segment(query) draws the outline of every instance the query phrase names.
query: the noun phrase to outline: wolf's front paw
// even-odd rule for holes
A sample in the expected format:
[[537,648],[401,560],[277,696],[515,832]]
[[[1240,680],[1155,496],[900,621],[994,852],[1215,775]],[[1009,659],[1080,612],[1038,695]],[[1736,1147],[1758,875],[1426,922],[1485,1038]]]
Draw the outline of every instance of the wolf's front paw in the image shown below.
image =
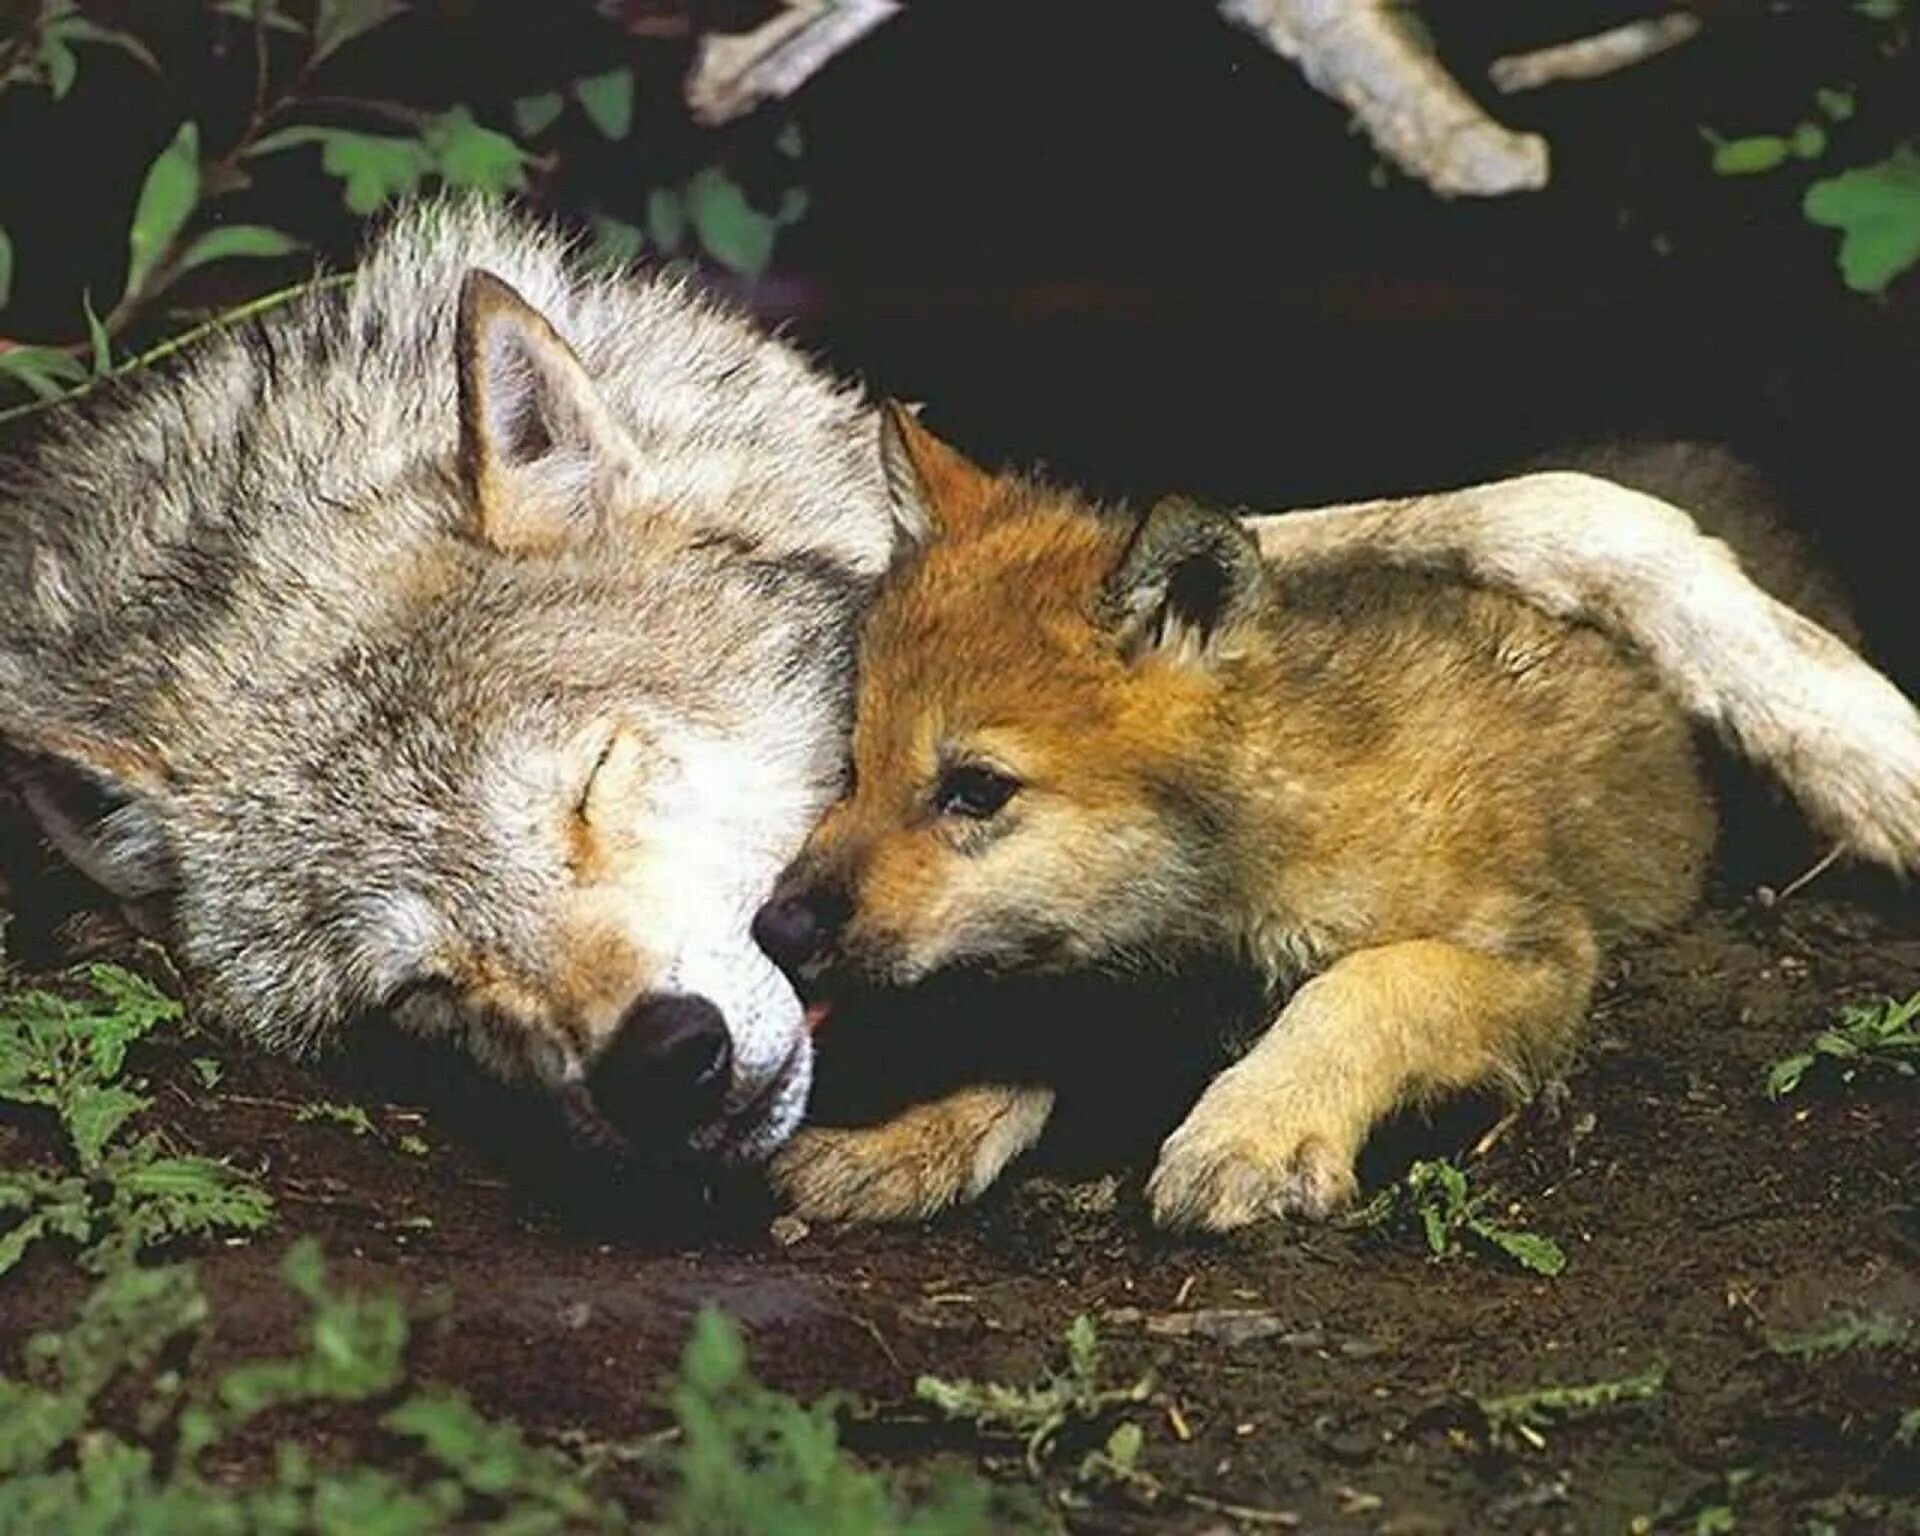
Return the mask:
[[1350,1203],[1359,1190],[1353,1166],[1355,1138],[1347,1127],[1314,1124],[1311,1118],[1257,1105],[1209,1105],[1205,1100],[1165,1143],[1146,1191],[1155,1221],[1160,1226],[1224,1232],[1273,1216],[1296,1215],[1327,1217]]
[[902,1137],[888,1124],[867,1128],[804,1128],[773,1157],[767,1170],[770,1181],[795,1214],[806,1220],[876,1222],[922,1220],[957,1202],[965,1191],[965,1164],[927,1155],[928,1149],[915,1138]]

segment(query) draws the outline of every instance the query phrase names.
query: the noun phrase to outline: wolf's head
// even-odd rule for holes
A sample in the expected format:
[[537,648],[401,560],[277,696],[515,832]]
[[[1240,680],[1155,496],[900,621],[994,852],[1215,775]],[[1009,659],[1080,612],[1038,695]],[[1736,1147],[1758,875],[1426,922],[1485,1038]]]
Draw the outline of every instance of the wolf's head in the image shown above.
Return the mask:
[[1138,527],[1029,480],[985,475],[898,410],[889,412],[887,466],[935,531],[923,553],[890,582],[867,620],[861,647],[850,793],[832,807],[755,922],[759,939],[821,1006],[856,990],[915,986],[945,971],[1124,970],[1217,938],[1217,910],[1232,878],[1236,676],[1269,595],[1254,547],[1232,519],[1173,502],[1160,505]]
[[[0,574],[26,598],[0,627],[0,681],[19,685],[0,728],[22,767],[22,791],[72,860],[127,898],[160,893],[203,1008],[269,1043],[299,1050],[353,1015],[388,1010],[413,1028],[458,1037],[490,1063],[567,1089],[636,1140],[674,1139],[742,1158],[770,1151],[800,1117],[811,1060],[798,999],[748,935],[751,916],[841,778],[853,622],[891,548],[888,502],[865,410],[771,343],[681,297],[577,289],[537,239],[486,223],[403,233],[338,310],[249,337],[42,452],[35,481],[12,487]],[[494,257],[516,280],[450,266]]]

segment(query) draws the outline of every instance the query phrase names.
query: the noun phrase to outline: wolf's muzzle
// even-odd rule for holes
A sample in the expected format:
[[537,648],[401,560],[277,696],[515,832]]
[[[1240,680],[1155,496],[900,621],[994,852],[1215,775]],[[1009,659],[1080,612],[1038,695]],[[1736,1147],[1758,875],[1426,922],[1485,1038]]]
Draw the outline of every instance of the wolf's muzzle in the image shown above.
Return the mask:
[[843,892],[825,885],[802,888],[784,887],[757,911],[751,926],[752,937],[767,956],[798,986],[807,968],[824,957],[851,912],[851,903]]
[[614,1037],[595,1062],[586,1081],[597,1110],[633,1144],[657,1144],[677,1139],[720,1112],[729,1083],[732,1060],[731,1038],[723,1015],[709,1000],[695,995],[652,994],[641,997],[627,1010]]

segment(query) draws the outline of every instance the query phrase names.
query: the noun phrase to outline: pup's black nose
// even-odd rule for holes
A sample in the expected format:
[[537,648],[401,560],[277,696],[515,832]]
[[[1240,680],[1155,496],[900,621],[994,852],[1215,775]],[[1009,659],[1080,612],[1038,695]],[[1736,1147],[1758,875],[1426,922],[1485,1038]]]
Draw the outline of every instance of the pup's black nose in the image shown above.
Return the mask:
[[757,911],[750,930],[758,946],[790,977],[824,953],[835,931],[844,922],[850,907],[844,895],[825,887],[780,890]]
[[600,1113],[633,1142],[657,1142],[680,1135],[710,1118],[720,1110],[730,1077],[731,1042],[724,1018],[712,1003],[698,995],[651,994],[640,997],[626,1012],[615,1035],[589,1072],[587,1087]]

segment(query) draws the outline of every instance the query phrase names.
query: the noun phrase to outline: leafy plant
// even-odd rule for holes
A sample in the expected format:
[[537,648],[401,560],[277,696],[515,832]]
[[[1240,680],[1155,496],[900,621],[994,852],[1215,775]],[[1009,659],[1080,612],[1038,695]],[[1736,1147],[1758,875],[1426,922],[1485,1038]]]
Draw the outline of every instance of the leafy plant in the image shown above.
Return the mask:
[[15,1219],[0,1239],[0,1274],[13,1266],[36,1240],[57,1235],[81,1246],[83,1262],[99,1270],[140,1249],[180,1236],[263,1229],[271,1220],[272,1202],[266,1192],[219,1160],[165,1154],[156,1135],[128,1135],[129,1120],[152,1102],[141,1081],[123,1074],[128,1048],[159,1024],[179,1018],[181,1008],[143,978],[115,966],[95,965],[80,973],[91,996],[73,997],[42,990],[19,990],[0,996],[0,1099],[49,1109],[59,1118],[73,1155],[70,1169],[19,1167],[0,1170],[0,1212]]
[[1856,1351],[1920,1349],[1920,1330],[1912,1320],[1877,1311],[1841,1308],[1806,1329],[1772,1338],[1768,1343],[1775,1352],[1804,1362]]
[[1544,1386],[1491,1397],[1477,1397],[1474,1401],[1484,1420],[1489,1445],[1510,1450],[1522,1444],[1537,1451],[1546,1445],[1545,1431],[1554,1426],[1648,1403],[1658,1398],[1665,1385],[1665,1367],[1656,1365],[1630,1376],[1586,1383]]
[[1842,231],[1838,258],[1843,280],[1854,291],[1877,294],[1920,261],[1920,156],[1911,145],[1900,145],[1885,159],[1812,184],[1806,192],[1802,210],[1810,222]]
[[1101,1385],[1101,1351],[1095,1325],[1084,1313],[1071,1323],[1065,1336],[1063,1365],[1046,1373],[1037,1384],[1025,1386],[923,1375],[916,1383],[916,1395],[950,1419],[968,1422],[983,1434],[1021,1439],[1029,1470],[1036,1475],[1067,1427],[1098,1423],[1117,1410],[1144,1401],[1151,1390],[1150,1376],[1118,1388]]
[[1862,1072],[1914,1077],[1920,1068],[1920,992],[1901,1002],[1888,998],[1866,1003],[1843,1005],[1840,1023],[1813,1036],[1806,1049],[1776,1061],[1767,1073],[1767,1093],[1775,1100],[1798,1091],[1810,1073],[1837,1076],[1841,1084],[1851,1084]]
[[1384,1190],[1352,1219],[1355,1225],[1380,1228],[1403,1220],[1416,1221],[1430,1254],[1437,1260],[1459,1253],[1467,1241],[1500,1254],[1532,1272],[1550,1277],[1560,1274],[1567,1264],[1564,1250],[1551,1237],[1512,1227],[1486,1212],[1493,1195],[1472,1192],[1466,1172],[1446,1159],[1415,1161],[1402,1183]]
[[326,1122],[340,1126],[355,1137],[378,1136],[377,1128],[365,1109],[357,1104],[320,1100],[300,1105],[296,1112],[296,1120],[303,1123],[314,1122]]
[[[342,1292],[330,1283],[317,1245],[307,1239],[288,1250],[282,1273],[308,1305],[300,1349],[287,1357],[244,1360],[216,1377],[196,1369],[197,1345],[210,1327],[210,1308],[189,1266],[119,1268],[94,1288],[69,1330],[28,1340],[19,1378],[0,1378],[0,1531],[139,1531],[144,1536],[275,1536],[279,1533],[429,1533],[458,1528],[510,1532],[780,1533],[784,1536],[964,1536],[1020,1529],[979,1479],[956,1479],[916,1506],[840,1452],[830,1408],[804,1406],[753,1381],[732,1324],[713,1312],[699,1318],[671,1399],[678,1422],[676,1449],[653,1456],[668,1485],[661,1523],[641,1522],[596,1486],[591,1468],[558,1448],[540,1444],[444,1385],[407,1383],[407,1312],[395,1295]],[[337,1440],[342,1406],[363,1405],[358,1420],[385,1458],[329,1466],[312,1455],[298,1431],[319,1408]],[[243,1475],[237,1436],[269,1410],[293,1431],[272,1446],[270,1464]]]

